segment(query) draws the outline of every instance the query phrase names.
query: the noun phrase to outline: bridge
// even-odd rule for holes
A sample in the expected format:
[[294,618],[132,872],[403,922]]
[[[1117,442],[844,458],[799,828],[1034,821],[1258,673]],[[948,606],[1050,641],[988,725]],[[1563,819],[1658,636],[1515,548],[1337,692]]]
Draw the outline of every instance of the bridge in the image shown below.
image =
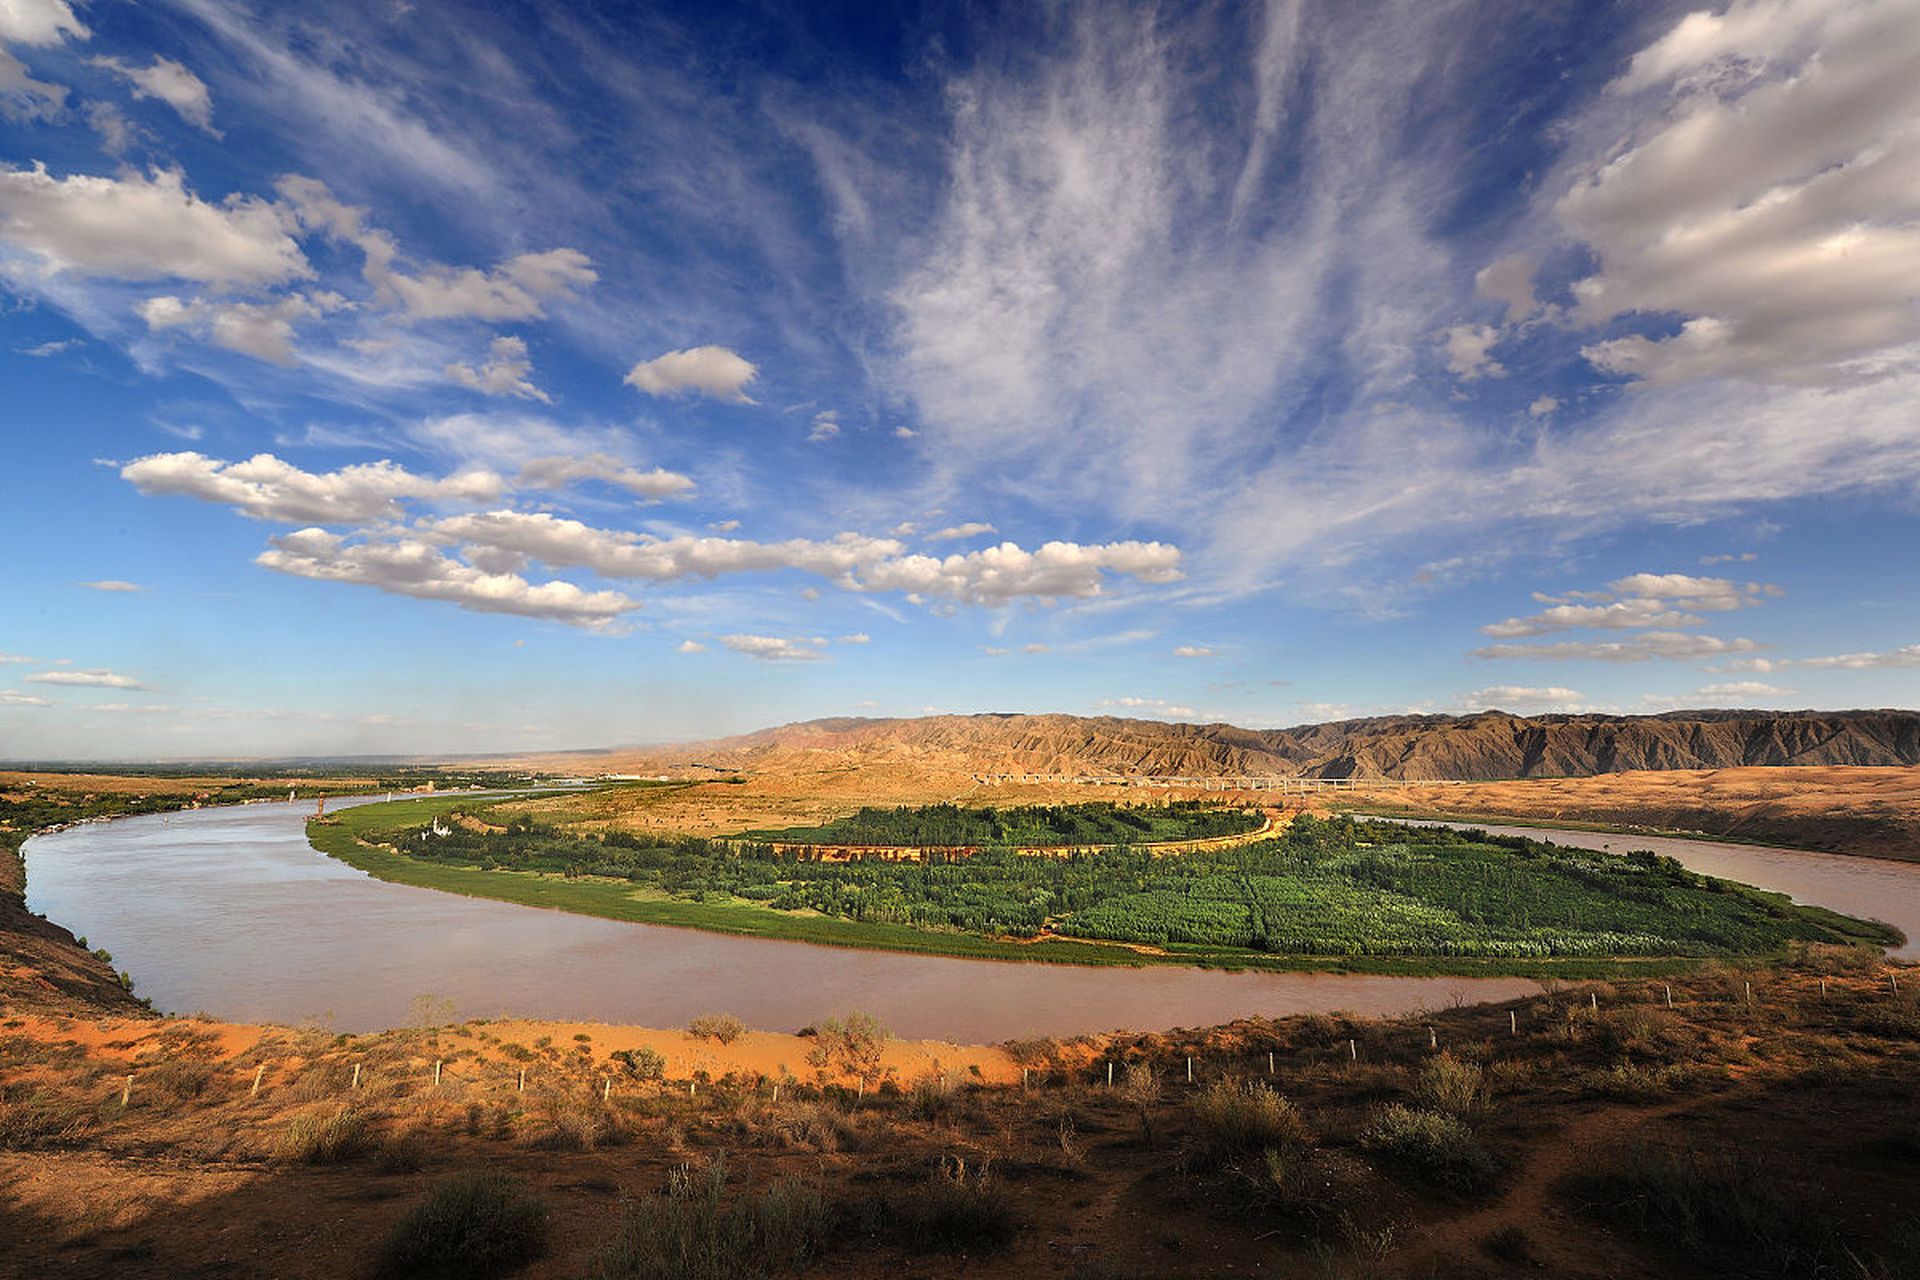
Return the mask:
[[1064,785],[1220,792],[1242,791],[1300,795],[1409,788],[1413,787],[1466,785],[1466,780],[1438,779],[1407,780],[1382,778],[1319,778],[1290,775],[1231,775],[1203,777],[1156,775],[1102,775],[1010,772],[1006,773],[976,773],[971,777],[976,786],[1029,785]]

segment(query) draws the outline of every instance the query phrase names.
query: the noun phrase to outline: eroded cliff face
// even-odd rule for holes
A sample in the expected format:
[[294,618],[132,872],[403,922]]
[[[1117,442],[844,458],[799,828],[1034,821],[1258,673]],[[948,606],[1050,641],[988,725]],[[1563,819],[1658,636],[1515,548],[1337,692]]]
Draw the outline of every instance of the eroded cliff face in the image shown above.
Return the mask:
[[745,769],[905,766],[959,773],[1011,771],[1189,776],[1281,774],[1327,777],[1478,780],[1579,776],[1631,771],[1801,765],[1908,765],[1920,763],[1920,712],[1890,711],[1779,713],[1700,710],[1642,717],[1575,715],[1519,717],[1495,711],[1469,716],[1382,717],[1272,730],[1067,715],[985,715],[890,719],[843,718],[802,722],[729,739],[650,751],[570,758],[575,764],[616,761],[663,767],[694,762]]

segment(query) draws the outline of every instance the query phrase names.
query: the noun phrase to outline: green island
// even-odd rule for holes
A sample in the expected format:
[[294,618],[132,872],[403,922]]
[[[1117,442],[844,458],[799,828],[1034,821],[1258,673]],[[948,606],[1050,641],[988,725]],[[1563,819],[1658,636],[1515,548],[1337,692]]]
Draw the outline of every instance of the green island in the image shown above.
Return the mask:
[[969,808],[949,803],[907,808],[864,807],[851,816],[821,826],[747,831],[736,839],[747,842],[914,847],[1010,846],[1031,847],[1140,844],[1200,840],[1245,834],[1260,829],[1261,817],[1252,812],[1185,801],[1156,805],[1124,806],[1108,803]]
[[1400,974],[1549,974],[1578,977],[1678,969],[1714,958],[1776,956],[1797,943],[1896,945],[1897,931],[1687,869],[1650,852],[1619,856],[1518,839],[1351,819],[1299,818],[1277,836],[1171,856],[1131,845],[1245,829],[1258,815],[1193,807],[1149,814],[1133,842],[1060,856],[1019,854],[1012,847],[1043,827],[1058,833],[1112,830],[1114,805],[1072,806],[956,820],[951,805],[921,810],[871,810],[807,832],[813,843],[901,844],[906,833],[970,831],[996,823],[1017,838],[951,857],[934,848],[914,860],[813,860],[775,852],[771,839],[793,840],[794,830],[729,840],[570,831],[496,811],[500,799],[439,796],[348,809],[307,829],[315,847],[381,879],[585,914],[752,936],[963,957],[1123,965],[1176,964],[1275,970],[1329,969]]

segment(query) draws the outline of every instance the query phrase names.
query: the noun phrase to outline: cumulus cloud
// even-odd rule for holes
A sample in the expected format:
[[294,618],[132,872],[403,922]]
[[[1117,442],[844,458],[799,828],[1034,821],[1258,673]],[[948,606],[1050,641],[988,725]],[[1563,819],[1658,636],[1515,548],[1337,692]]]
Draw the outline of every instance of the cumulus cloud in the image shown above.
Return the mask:
[[147,299],[136,310],[152,332],[181,328],[208,338],[218,346],[286,367],[298,363],[294,346],[295,326],[298,321],[315,319],[345,307],[345,300],[335,293],[317,292],[289,295],[267,303],[195,300],[189,302],[168,294]]
[[1216,651],[1212,648],[1204,645],[1190,644],[1183,644],[1175,647],[1172,651],[1175,656],[1192,659],[1206,658],[1215,656]]
[[1496,709],[1507,710],[1517,708],[1529,711],[1570,711],[1584,709],[1587,704],[1586,696],[1577,690],[1560,686],[1532,686],[1498,685],[1459,695],[1454,705],[1469,709]]
[[1192,707],[1173,703],[1165,699],[1134,696],[1123,696],[1101,700],[1096,706],[1101,709],[1120,709],[1159,718],[1191,719],[1197,714]]
[[1491,325],[1458,324],[1447,329],[1443,336],[1449,371],[1463,380],[1470,381],[1485,377],[1502,377],[1507,371],[1491,354],[1491,350],[1501,339],[1501,332]]
[[729,649],[760,661],[775,662],[801,662],[826,660],[830,656],[820,650],[825,641],[818,639],[796,639],[748,634],[731,634],[721,637],[722,644]]
[[9,52],[7,46],[50,47],[70,39],[86,40],[91,34],[75,15],[67,0],[7,0],[0,4],[0,115],[21,118],[49,117],[66,103],[66,86],[33,80],[25,66]]
[[1920,286],[1920,224],[1910,176],[1920,164],[1920,71],[1912,39],[1920,9],[1912,0],[1850,5],[1818,0],[1737,0],[1720,13],[1692,12],[1636,56],[1614,88],[1616,95],[1648,95],[1666,105],[1647,130],[1573,186],[1554,209],[1562,225],[1596,254],[1600,269],[1575,285],[1578,319],[1596,325],[1631,312],[1682,316],[1679,332],[1667,337],[1627,336],[1594,343],[1585,352],[1599,368],[1660,383],[1726,374],[1759,381],[1834,385],[1859,378],[1861,359],[1920,341],[1920,316],[1911,303]]
[[146,590],[142,585],[124,580],[105,579],[81,582],[80,586],[92,590],[110,593],[134,593]]
[[754,364],[728,348],[708,345],[688,349],[671,351],[647,361],[635,364],[624,379],[625,383],[649,395],[665,397],[694,393],[737,404],[754,404],[744,389],[757,377],[758,369]]
[[465,610],[543,619],[592,630],[611,630],[624,615],[640,608],[640,603],[613,590],[587,591],[574,584],[557,580],[535,584],[512,572],[487,572],[448,556],[428,542],[406,537],[377,541],[353,540],[316,527],[277,536],[255,560],[262,567],[299,577],[368,586],[396,595],[450,602]]
[[1820,668],[1833,668],[1857,670],[1880,669],[1920,668],[1920,643],[1889,651],[1879,652],[1860,652],[1795,660],[1791,665]]
[[858,632],[840,636],[837,641],[842,644],[857,645],[865,645],[870,643],[871,638],[869,634],[862,632]]
[[185,496],[229,505],[251,518],[287,523],[361,524],[402,518],[401,499],[492,501],[504,488],[500,477],[488,471],[468,471],[440,479],[419,476],[390,461],[351,465],[328,473],[310,473],[265,452],[242,462],[224,462],[193,451],[151,455],[122,466],[119,474],[143,494]]
[[91,65],[108,69],[129,81],[135,99],[156,99],[170,106],[180,117],[216,138],[224,136],[213,126],[211,97],[206,84],[181,63],[157,55],[147,67],[134,66],[119,58],[101,57],[91,59]]
[[312,277],[312,270],[273,203],[239,195],[213,205],[188,190],[180,172],[126,173],[116,177],[77,175],[57,179],[36,163],[32,169],[0,168],[0,242],[31,257],[45,274],[69,273],[136,281],[183,279],[223,289],[272,285]]
[[1522,659],[1551,661],[1582,660],[1617,662],[1641,662],[1655,659],[1676,660],[1698,660],[1754,651],[1761,646],[1746,638],[1723,639],[1704,634],[1672,631],[1647,631],[1622,641],[1563,641],[1538,645],[1496,644],[1473,650],[1472,656],[1489,659]]
[[1528,409],[1529,415],[1536,418],[1548,416],[1555,412],[1560,406],[1560,400],[1550,395],[1541,395],[1530,403]]
[[1774,697],[1790,695],[1796,691],[1757,681],[1737,681],[1708,684],[1697,690],[1695,696],[1711,698],[1720,697]]
[[1702,612],[1724,612],[1753,607],[1765,597],[1779,594],[1779,589],[1768,584],[1738,583],[1728,579],[1642,572],[1616,579],[1603,591],[1570,593],[1570,599],[1536,595],[1547,607],[1540,612],[1483,626],[1482,633],[1498,638],[1516,638],[1582,628],[1602,629],[1673,628],[1703,625]]
[[63,686],[126,689],[141,689],[146,687],[135,678],[123,675],[107,669],[60,669],[35,673],[25,677],[26,682],[50,685]]
[[676,648],[676,652],[683,654],[695,654],[707,652],[707,646],[697,641],[690,639],[685,639]]
[[510,396],[550,403],[550,396],[530,381],[532,366],[525,341],[517,336],[503,335],[492,339],[487,360],[476,368],[462,363],[450,364],[446,370],[448,377],[458,384],[491,396]]
[[599,280],[586,253],[565,247],[516,255],[488,271],[427,262],[411,273],[400,265],[402,254],[393,236],[369,223],[366,209],[341,203],[322,181],[298,175],[282,178],[275,186],[292,218],[303,228],[356,247],[363,256],[362,274],[383,303],[401,308],[409,318],[425,320],[468,318],[491,322],[522,321],[544,317],[544,302],[568,298]]
[[928,541],[944,541],[968,539],[985,534],[997,533],[996,527],[990,523],[980,522],[966,522],[960,524],[944,528],[926,535]]
[[841,432],[838,410],[824,410],[815,414],[810,427],[807,439],[809,443],[820,443],[837,437]]
[[12,690],[0,690],[0,706],[20,706],[43,707],[52,705],[51,700],[44,697]]
[[556,491],[586,479],[621,487],[645,499],[656,500],[685,495],[696,487],[689,477],[657,467],[644,471],[626,464],[611,455],[596,452],[576,455],[558,455],[532,459],[521,468],[516,483],[528,488]]

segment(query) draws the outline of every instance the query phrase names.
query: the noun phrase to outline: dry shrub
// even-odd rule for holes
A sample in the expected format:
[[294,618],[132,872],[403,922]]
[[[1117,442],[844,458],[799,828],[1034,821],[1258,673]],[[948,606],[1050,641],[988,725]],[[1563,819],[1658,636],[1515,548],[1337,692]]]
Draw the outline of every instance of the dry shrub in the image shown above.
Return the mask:
[[476,1171],[461,1171],[439,1181],[420,1203],[403,1216],[384,1240],[379,1261],[380,1275],[394,1277],[445,1277],[452,1280],[506,1275],[543,1255],[547,1249],[549,1207],[528,1192],[517,1179]]
[[617,1143],[620,1136],[611,1113],[597,1102],[569,1096],[549,1095],[543,1102],[540,1126],[527,1138],[527,1145],[535,1149],[561,1151],[583,1151]]
[[959,1156],[944,1156],[928,1178],[917,1186],[841,1205],[842,1230],[863,1238],[880,1238],[909,1251],[977,1255],[1005,1250],[1024,1225],[1024,1216],[986,1164],[972,1165]]
[[17,1093],[10,1091],[0,1092],[0,1149],[25,1149],[63,1145],[79,1141],[91,1131],[92,1123],[86,1109],[78,1102],[45,1089],[37,1088]]
[[1483,1070],[1480,1064],[1458,1060],[1449,1052],[1443,1052],[1422,1066],[1414,1086],[1414,1095],[1428,1109],[1459,1117],[1470,1116],[1487,1105]]
[[1240,1086],[1228,1081],[1218,1081],[1206,1088],[1190,1105],[1190,1159],[1199,1168],[1216,1168],[1250,1157],[1261,1157],[1266,1150],[1311,1146],[1315,1137],[1291,1101],[1263,1084]]
[[1694,1074],[1687,1068],[1678,1064],[1647,1066],[1623,1061],[1612,1067],[1588,1072],[1579,1079],[1582,1089],[1592,1095],[1625,1101],[1651,1102],[1660,1100],[1687,1089],[1694,1082]]
[[700,1172],[684,1165],[672,1173],[666,1195],[646,1197],[629,1203],[615,1239],[593,1256],[588,1273],[592,1280],[753,1280],[800,1267],[820,1246],[828,1233],[829,1214],[817,1193],[791,1181],[776,1181],[757,1196],[739,1196],[730,1204],[725,1201],[725,1165],[717,1161]]
[[1361,1146],[1410,1168],[1432,1182],[1452,1190],[1464,1192],[1477,1191],[1490,1182],[1497,1168],[1492,1157],[1482,1146],[1470,1126],[1456,1116],[1434,1111],[1417,1110],[1396,1104],[1382,1109],[1361,1135]]
[[365,1112],[350,1106],[343,1106],[313,1109],[297,1114],[283,1133],[274,1151],[278,1158],[296,1163],[319,1164],[336,1162],[352,1158],[369,1145],[369,1118]]
[[710,1039],[725,1045],[731,1044],[746,1032],[747,1028],[743,1021],[734,1015],[722,1013],[698,1016],[689,1022],[686,1029],[689,1034],[698,1039]]
[[154,1087],[180,1101],[196,1099],[205,1093],[215,1077],[215,1066],[205,1061],[186,1059],[162,1063],[141,1073],[138,1082]]

